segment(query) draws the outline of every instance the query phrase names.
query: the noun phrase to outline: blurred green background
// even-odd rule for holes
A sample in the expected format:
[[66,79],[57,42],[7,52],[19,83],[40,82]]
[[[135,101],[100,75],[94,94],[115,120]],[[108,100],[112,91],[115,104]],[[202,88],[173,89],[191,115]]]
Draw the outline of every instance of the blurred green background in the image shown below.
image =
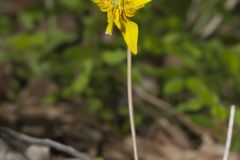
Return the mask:
[[[86,111],[97,113],[101,121],[110,125],[118,131],[124,134],[129,134],[126,86],[126,46],[119,31],[115,27],[114,34],[110,37],[105,35],[106,21],[106,15],[100,11],[90,0],[51,0],[47,1],[23,0],[0,0],[0,95],[1,101],[10,101],[14,102],[29,101],[24,98],[24,90],[28,87],[38,91],[38,98],[32,101],[39,104],[48,105],[63,101],[81,104]],[[133,57],[134,100],[136,111],[136,121],[138,130],[140,130],[160,117],[171,118],[172,113],[161,108],[169,108],[176,113],[182,113],[197,126],[210,130],[220,141],[224,142],[225,133],[219,134],[221,126],[226,127],[230,105],[240,105],[240,85],[240,4],[233,0],[180,0],[154,0],[136,14],[133,20],[139,24],[139,54]],[[236,133],[233,149],[240,150],[240,135]],[[240,126],[240,110],[237,110],[235,123]],[[160,108],[156,109],[154,99],[164,103],[157,103]],[[237,126],[234,131],[240,131]]]

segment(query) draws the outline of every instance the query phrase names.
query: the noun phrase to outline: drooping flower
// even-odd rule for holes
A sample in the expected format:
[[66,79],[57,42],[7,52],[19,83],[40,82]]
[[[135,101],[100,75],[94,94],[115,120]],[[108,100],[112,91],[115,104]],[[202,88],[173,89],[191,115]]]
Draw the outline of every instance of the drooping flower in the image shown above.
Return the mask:
[[107,12],[107,16],[108,24],[105,33],[111,36],[114,24],[115,22],[115,24],[121,32],[128,47],[133,54],[137,54],[138,50],[137,48],[138,34],[138,25],[134,22],[130,20],[129,21],[129,17],[133,17],[137,11],[139,9],[143,7],[147,3],[151,1],[152,0],[92,0],[100,9],[103,12]]

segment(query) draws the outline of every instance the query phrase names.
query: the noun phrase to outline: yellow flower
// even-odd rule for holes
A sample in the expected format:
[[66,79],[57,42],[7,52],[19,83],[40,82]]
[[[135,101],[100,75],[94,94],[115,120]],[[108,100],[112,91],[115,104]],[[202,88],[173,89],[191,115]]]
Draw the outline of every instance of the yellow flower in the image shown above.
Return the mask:
[[92,0],[100,9],[103,12],[107,12],[108,24],[105,34],[111,35],[112,33],[114,23],[118,28],[121,32],[128,47],[133,54],[137,54],[137,50],[138,32],[138,27],[136,23],[128,19],[128,17],[133,17],[138,9],[142,8],[145,4],[151,1],[152,0]]

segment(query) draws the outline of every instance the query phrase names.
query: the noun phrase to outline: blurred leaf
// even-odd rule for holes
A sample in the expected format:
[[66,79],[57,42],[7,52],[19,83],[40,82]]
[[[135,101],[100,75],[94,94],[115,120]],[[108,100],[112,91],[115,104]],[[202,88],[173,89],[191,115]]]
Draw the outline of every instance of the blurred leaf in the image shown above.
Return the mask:
[[192,99],[186,102],[182,103],[181,103],[177,106],[177,110],[181,112],[194,112],[198,111],[204,107],[204,104],[203,106],[202,101],[197,98],[193,99]]
[[202,93],[202,92],[206,91],[206,87],[202,81],[200,79],[196,78],[190,78],[188,79],[187,79],[186,83],[186,87],[193,92],[197,94]]
[[110,123],[112,121],[113,117],[113,116],[109,111],[105,110],[104,109],[101,113],[102,117],[104,121]]
[[169,81],[167,81],[167,82],[164,86],[164,94],[169,95],[175,94],[176,93],[182,90],[184,86],[184,84],[182,80],[180,79],[173,79]]
[[66,87],[66,88],[63,93],[64,96],[70,96],[70,95],[83,92],[87,87],[89,83],[91,74],[92,72],[93,66],[93,62],[90,60],[84,62],[82,72],[80,72],[80,73],[75,79],[70,86]]
[[226,113],[228,113],[225,108],[224,106],[214,106],[212,107],[211,108],[211,112],[214,117],[216,117],[222,121],[225,121],[227,118],[228,114]]
[[105,51],[102,53],[102,57],[103,61],[104,62],[109,65],[117,65],[123,62],[126,58],[126,52],[125,52],[121,50],[117,50],[115,51]]
[[38,10],[27,10],[22,12],[21,12],[18,18],[19,18],[20,23],[22,24],[24,28],[29,29],[33,29],[34,27],[37,23],[38,22],[43,19],[44,15],[43,12],[42,12]]
[[8,58],[7,53],[3,52],[0,50],[0,62],[3,61],[8,60]]
[[118,113],[122,115],[123,116],[127,117],[129,113],[128,112],[128,106],[119,106],[118,109]]
[[136,126],[141,126],[139,125],[143,124],[144,116],[142,113],[135,113],[135,117],[133,118],[135,118],[135,122]]
[[59,0],[59,3],[63,4],[61,5],[69,9],[74,10],[78,10],[76,9],[80,8],[82,1],[80,0],[70,0],[72,1],[66,0]]
[[102,107],[103,105],[100,99],[99,99],[92,97],[93,98],[89,98],[87,101],[87,105],[85,106],[87,106],[87,110],[90,112],[95,112],[99,111]]
[[46,44],[47,40],[47,37],[46,32],[38,32],[31,34],[27,33],[23,33],[16,35],[12,37],[7,40],[8,45],[12,48],[11,49],[19,51],[22,51],[30,49],[42,47]]
[[3,34],[4,36],[4,33],[8,33],[12,28],[13,26],[12,22],[13,23],[10,16],[6,14],[1,14],[0,12],[0,34]]
[[200,125],[200,126],[213,129],[217,127],[214,123],[212,119],[208,115],[198,114],[197,115],[195,114],[193,115],[189,115],[189,116],[194,123]]
[[225,64],[227,68],[227,72],[232,75],[238,75],[240,71],[240,65],[239,60],[240,56],[238,54],[232,53],[227,52],[227,53],[222,54],[222,58],[225,63]]

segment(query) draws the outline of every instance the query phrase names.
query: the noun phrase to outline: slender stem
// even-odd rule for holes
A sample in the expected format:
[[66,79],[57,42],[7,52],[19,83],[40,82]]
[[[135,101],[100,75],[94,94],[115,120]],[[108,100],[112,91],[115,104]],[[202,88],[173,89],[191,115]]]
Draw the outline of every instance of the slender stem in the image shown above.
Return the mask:
[[136,133],[135,129],[134,112],[133,106],[132,89],[132,62],[131,53],[129,49],[127,51],[127,80],[128,96],[128,100],[129,114],[131,130],[132,138],[133,148],[134,156],[134,160],[138,160],[138,153],[136,139]]
[[224,153],[223,160],[228,160],[230,147],[231,145],[232,136],[234,124],[235,110],[235,106],[233,106],[235,105],[231,106],[230,116],[229,120],[228,129],[226,143]]

